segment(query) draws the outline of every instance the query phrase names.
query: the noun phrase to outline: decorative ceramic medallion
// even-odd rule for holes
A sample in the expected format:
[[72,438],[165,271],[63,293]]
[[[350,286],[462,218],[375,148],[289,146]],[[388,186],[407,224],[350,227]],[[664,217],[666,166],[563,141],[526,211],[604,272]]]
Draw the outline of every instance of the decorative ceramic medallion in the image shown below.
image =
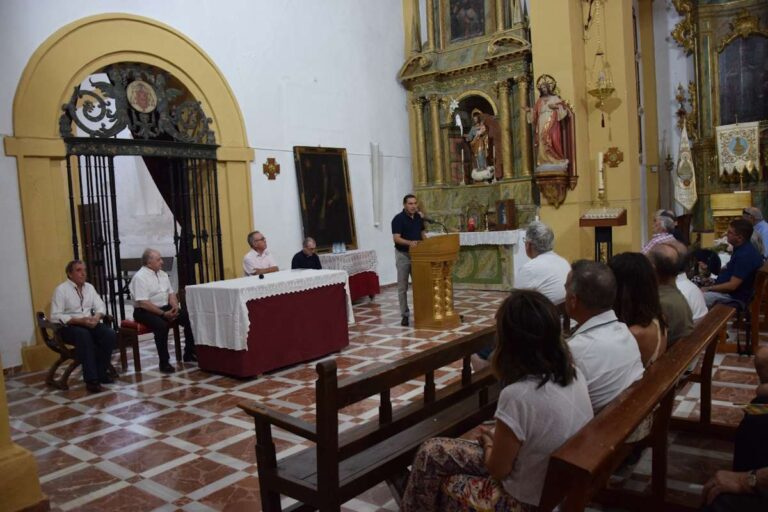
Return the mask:
[[154,89],[147,82],[140,80],[135,80],[128,85],[126,89],[126,94],[129,105],[138,112],[147,113],[154,111],[157,105],[157,96]]

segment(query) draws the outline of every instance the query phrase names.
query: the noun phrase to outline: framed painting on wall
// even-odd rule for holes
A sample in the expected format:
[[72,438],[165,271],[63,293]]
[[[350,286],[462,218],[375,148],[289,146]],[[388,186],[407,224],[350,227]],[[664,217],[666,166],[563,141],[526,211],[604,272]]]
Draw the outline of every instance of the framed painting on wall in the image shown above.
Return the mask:
[[349,250],[357,248],[353,207],[346,152],[345,148],[333,148],[294,146],[293,150],[296,170],[304,236],[314,238],[319,252],[329,252],[335,243],[344,243]]

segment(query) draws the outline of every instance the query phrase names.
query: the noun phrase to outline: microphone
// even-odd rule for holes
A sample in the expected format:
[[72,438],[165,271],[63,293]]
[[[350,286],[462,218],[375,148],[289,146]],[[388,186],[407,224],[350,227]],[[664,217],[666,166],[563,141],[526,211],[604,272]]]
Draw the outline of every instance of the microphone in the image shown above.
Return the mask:
[[432,224],[436,224],[441,227],[442,227],[445,233],[449,232],[446,226],[441,222],[431,218],[426,217],[422,217],[422,220],[427,223]]

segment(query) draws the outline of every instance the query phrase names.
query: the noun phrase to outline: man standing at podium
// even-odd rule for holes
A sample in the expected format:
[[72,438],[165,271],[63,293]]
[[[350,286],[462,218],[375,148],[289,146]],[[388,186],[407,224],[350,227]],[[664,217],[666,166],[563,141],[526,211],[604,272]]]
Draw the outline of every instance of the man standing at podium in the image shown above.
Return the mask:
[[391,227],[396,250],[395,254],[397,273],[398,300],[401,316],[401,326],[409,326],[409,311],[407,298],[408,282],[411,271],[411,260],[409,252],[410,248],[416,246],[425,236],[425,231],[423,218],[418,212],[418,200],[413,194],[407,194],[403,200],[403,211],[394,216],[391,222]]

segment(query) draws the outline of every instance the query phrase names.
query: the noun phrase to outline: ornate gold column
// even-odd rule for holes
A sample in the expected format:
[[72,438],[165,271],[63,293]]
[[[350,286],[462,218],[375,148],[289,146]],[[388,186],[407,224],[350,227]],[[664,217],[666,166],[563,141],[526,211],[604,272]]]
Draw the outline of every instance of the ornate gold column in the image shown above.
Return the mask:
[[504,0],[496,0],[495,4],[496,8],[496,16],[497,32],[501,32],[505,29],[504,22]]
[[421,39],[420,18],[419,0],[412,0],[412,4],[413,14],[411,22],[411,53],[418,53],[422,51]]
[[442,147],[440,135],[439,98],[436,94],[431,94],[429,98],[433,146],[434,178],[434,185],[444,185],[444,177],[443,160]]
[[503,179],[509,179],[513,178],[512,140],[510,126],[511,120],[509,98],[510,87],[507,80],[497,82],[500,109],[501,131],[502,139],[501,144],[503,171]]
[[[531,135],[530,128],[525,111],[520,112],[519,120],[519,124],[521,147],[521,170],[520,174],[523,176],[530,176],[532,165],[531,140]],[[528,106],[528,96],[529,98],[528,86],[530,79],[526,74],[515,78],[518,85],[518,100],[521,110]]]
[[416,176],[416,186],[427,186],[426,160],[424,132],[423,109],[422,108],[424,100],[420,97],[416,97],[411,100],[411,105],[416,126],[415,128],[416,154],[414,158],[415,163],[414,167]]
[[[434,0],[427,0],[426,3],[427,35],[427,50],[435,50],[435,39],[434,10]],[[418,3],[418,0],[415,1]]]
[[[7,397],[5,389],[4,376],[0,373],[0,469],[3,475],[3,482],[0,486],[0,501],[3,510],[15,511],[26,510],[49,510],[48,500],[43,495],[39,481],[36,461],[31,452],[12,442]],[[0,361],[0,368],[2,368],[2,361]]]

